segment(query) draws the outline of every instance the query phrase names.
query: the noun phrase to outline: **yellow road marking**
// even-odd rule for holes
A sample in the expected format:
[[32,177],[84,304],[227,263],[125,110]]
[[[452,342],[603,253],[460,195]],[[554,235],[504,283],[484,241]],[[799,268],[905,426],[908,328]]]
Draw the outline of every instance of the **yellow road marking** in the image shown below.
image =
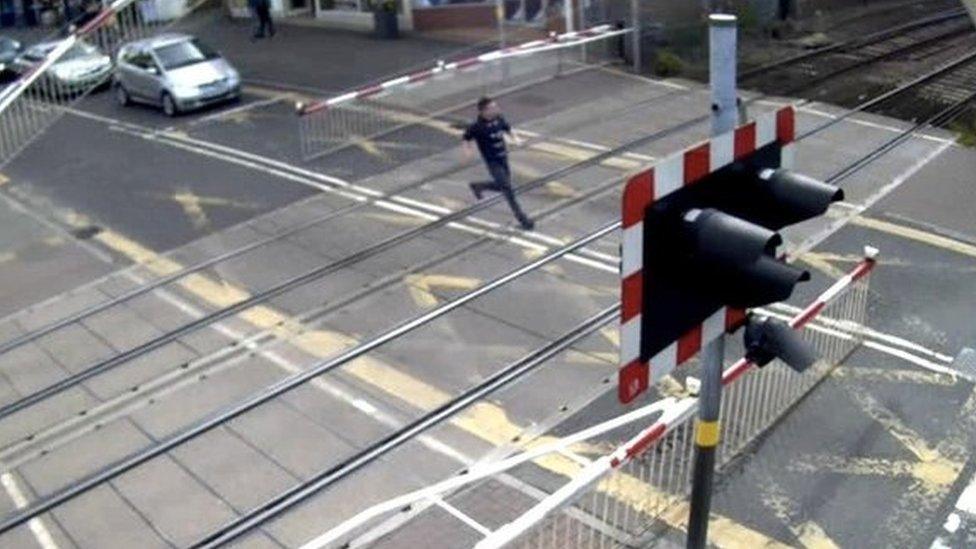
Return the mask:
[[798,457],[790,464],[789,471],[808,473],[826,472],[856,476],[911,477],[920,483],[925,490],[932,493],[944,491],[951,487],[960,472],[950,461],[943,459],[928,461],[914,461],[869,457],[855,457],[817,454]]
[[[533,150],[578,161],[585,161],[595,156],[600,153],[579,147],[571,146],[563,143],[551,142],[541,142],[530,145]],[[606,159],[600,162],[601,165],[626,171],[636,170],[643,166],[642,162],[614,156]]]
[[2,186],[6,184],[10,181],[9,177],[2,173],[0,173],[0,186]]
[[800,525],[796,529],[796,534],[801,544],[808,549],[839,549],[839,546],[833,542],[822,528],[811,520]]
[[796,503],[789,498],[787,493],[769,476],[759,482],[760,496],[763,503],[796,537],[801,546],[812,549],[837,549],[838,547],[830,538],[822,528],[813,521],[802,521],[803,514]]
[[477,278],[442,275],[434,275],[415,274],[406,276],[404,280],[408,287],[408,291],[416,304],[425,308],[432,308],[440,302],[433,292],[435,288],[458,290],[471,290],[476,288],[483,282]]
[[[600,153],[585,148],[557,142],[547,141],[540,141],[526,145],[529,149],[578,161],[587,160]],[[459,137],[463,134],[462,130],[447,122],[417,115],[389,110],[386,115],[393,120],[400,123],[417,124],[423,125],[455,137]],[[603,160],[600,164],[605,166],[628,171],[639,169],[645,163],[617,156]],[[520,132],[515,130],[516,135]]]
[[[369,356],[364,356],[347,364],[343,371],[357,379],[421,410],[431,410],[448,401],[452,396],[440,389],[416,378],[385,362]],[[357,344],[357,340],[349,335],[322,329],[307,329],[292,318],[267,306],[259,305],[241,312],[238,316],[259,328],[271,330],[278,336],[315,357],[325,358]],[[676,528],[685,528],[688,512],[687,503],[673,496],[665,495],[636,477],[621,473],[598,485],[598,489],[610,493],[615,499],[641,512],[652,510],[657,511],[670,507],[668,513],[656,518]],[[524,432],[524,428],[510,420],[503,408],[493,403],[481,401],[450,420],[453,425],[496,446],[510,443]],[[138,243],[109,229],[105,229],[95,236],[101,243],[162,275],[181,270],[181,265],[152,251]],[[715,546],[723,548],[787,547],[781,543],[724,517],[713,515],[710,522]],[[188,292],[218,307],[225,307],[249,298],[248,292],[225,281],[216,281],[199,273],[180,278],[177,283]],[[553,472],[568,476],[575,474],[582,468],[580,464],[561,455],[552,455],[538,459],[537,464]],[[573,448],[583,452],[599,452],[601,448],[595,448],[582,444]],[[553,437],[537,437],[531,444],[543,444],[553,441]]]
[[844,367],[831,371],[831,376],[838,378],[874,382],[882,381],[896,383],[912,383],[929,385],[952,386],[958,384],[958,377],[949,374],[916,370],[858,367]]
[[884,427],[886,431],[921,461],[929,462],[941,459],[939,452],[932,447],[917,433],[901,421],[898,417],[876,400],[874,396],[860,388],[848,385],[844,386],[852,399],[862,410],[866,415]]
[[546,183],[545,187],[547,192],[551,195],[558,198],[572,198],[580,195],[579,191],[559,181],[553,181]]
[[572,351],[566,355],[566,361],[581,364],[591,364],[604,365],[608,364],[615,365],[619,362],[619,354],[616,352],[598,352],[592,351],[584,353]]
[[244,203],[217,197],[202,197],[197,195],[187,188],[173,193],[168,198],[179,204],[196,229],[202,229],[209,225],[209,219],[204,209],[204,206],[211,206],[245,208],[251,207]]
[[253,85],[245,85],[242,90],[246,93],[269,99],[279,97],[284,98],[289,97],[292,93]]
[[605,327],[600,329],[600,334],[616,348],[619,348],[620,344],[620,339],[619,328],[615,327]]
[[869,217],[856,216],[849,220],[852,224],[923,243],[932,246],[970,257],[976,258],[976,246],[972,245],[926,231]]
[[953,484],[962,471],[963,463],[946,457],[937,448],[932,446],[867,392],[854,386],[844,385],[854,402],[870,417],[884,427],[886,431],[918,459],[918,463],[913,464],[912,475],[921,482],[924,488],[931,493],[943,491]]
[[15,260],[18,256],[14,253],[9,252],[0,253],[0,263],[6,263]]
[[417,226],[426,224],[429,222],[426,218],[411,215],[381,212],[367,212],[362,216],[389,224],[404,226]]
[[813,268],[834,279],[838,279],[846,275],[846,272],[831,265],[831,259],[826,254],[822,254],[815,252],[803,252],[798,259]]
[[382,150],[375,142],[368,138],[354,135],[349,138],[351,144],[359,148],[366,153],[372,156],[385,160],[389,160],[389,154]]

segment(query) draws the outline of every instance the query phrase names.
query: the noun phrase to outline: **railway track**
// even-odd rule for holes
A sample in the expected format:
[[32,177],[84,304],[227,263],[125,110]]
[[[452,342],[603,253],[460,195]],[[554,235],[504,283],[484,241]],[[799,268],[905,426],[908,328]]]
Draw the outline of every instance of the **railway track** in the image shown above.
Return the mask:
[[[530,189],[538,188],[543,185],[558,178],[563,178],[576,170],[581,170],[597,164],[601,161],[611,158],[640,145],[644,145],[664,137],[690,128],[703,122],[704,118],[697,118],[681,124],[664,132],[650,136],[643,140],[639,140],[639,144],[633,143],[597,155],[590,161],[574,164],[568,168],[564,168],[538,179],[527,185],[523,192]],[[7,521],[2,529],[7,530],[40,515],[45,512],[86,492],[87,490],[77,490],[78,485],[73,488],[70,485],[66,491],[60,493],[52,498],[47,498],[49,504],[46,509],[42,504],[18,515]],[[66,388],[48,394],[16,408],[8,408],[6,414],[12,414],[19,410],[25,410],[45,400],[52,394],[58,394],[70,388],[72,388],[84,381],[89,381],[104,373],[127,360],[148,352],[144,347],[140,347],[140,351],[127,356],[124,360],[117,362],[102,362],[102,364],[113,364],[113,366],[108,368],[102,368],[98,370],[86,370],[93,373],[85,374],[84,377],[75,377],[76,383],[65,386]],[[472,208],[467,209],[462,212],[456,212],[440,219],[425,227],[423,231],[418,232],[408,231],[401,234],[408,235],[419,235],[426,234],[437,228],[442,227],[450,223],[454,223],[487,206]],[[231,310],[231,312],[219,313],[223,315],[215,320],[210,316],[211,320],[206,323],[190,324],[198,327],[207,326],[235,315],[239,312],[264,302],[268,299],[275,297],[273,294],[270,298],[263,294],[262,299],[248,302],[248,304]],[[398,244],[409,240],[415,236],[408,237],[395,237],[396,239],[387,241],[388,243],[381,243],[376,245],[379,246],[371,249],[378,250],[365,255],[349,256],[350,257],[360,257],[364,259],[370,257],[374,254],[378,254],[390,249]],[[15,460],[18,464],[23,465],[27,464],[33,460],[43,457],[45,455],[37,450],[40,447],[36,447],[30,451],[18,450],[19,460]],[[185,336],[188,332],[181,332],[177,335],[168,335],[163,337],[170,338],[166,341],[158,344],[154,349],[176,341]],[[88,490],[120,474],[121,469],[115,469],[116,473],[111,476],[92,477],[93,480],[98,480],[99,482],[89,485]],[[93,430],[102,428],[107,424],[103,423],[91,422],[85,425],[85,427]],[[210,543],[210,539],[221,539],[224,534],[221,534],[215,538],[211,536],[205,538],[201,538],[200,544],[207,545]],[[362,296],[368,296],[379,290],[382,285],[376,285],[363,293]],[[167,390],[172,388],[167,380],[154,389]],[[284,293],[312,279],[303,279],[303,281],[281,291]],[[244,355],[256,353],[257,351],[253,348],[245,346],[246,351],[240,353]],[[161,454],[167,450],[159,451],[162,446],[155,445],[154,456],[163,455]],[[220,261],[208,264],[197,270],[202,270],[222,261],[226,259],[222,255]],[[155,286],[139,294],[140,296],[147,294],[152,290],[158,289],[161,286]],[[318,271],[317,275],[325,276],[330,272],[338,272],[338,268],[336,271]],[[167,284],[177,279],[190,273],[181,271],[180,276],[166,282]],[[315,309],[309,309],[309,319],[315,319],[314,313]],[[478,242],[498,241],[496,239],[486,239]],[[128,409],[120,413],[122,416],[132,411]],[[257,246],[246,250],[243,254],[257,248]],[[52,330],[43,335],[52,334],[57,330]],[[227,357],[218,357],[216,364],[220,364],[219,360]],[[182,442],[190,439],[172,439]],[[598,195],[587,195],[587,198],[592,198]],[[10,349],[25,344],[25,342],[10,348]],[[927,82],[934,82],[938,81],[936,78]],[[119,412],[120,409],[113,409],[112,412]],[[180,444],[175,444],[169,448],[174,448]],[[214,425],[223,425],[224,422],[220,422]],[[162,339],[158,338],[152,341],[162,341]],[[572,252],[576,252],[577,248],[573,248]],[[81,319],[77,319],[71,322],[77,322]],[[271,330],[266,336],[271,336]],[[247,513],[241,516],[248,517]],[[172,385],[175,387],[175,380]],[[946,117],[944,115],[939,120]],[[466,249],[466,245],[461,247]],[[66,440],[62,442],[70,442]],[[130,467],[129,468],[136,466],[137,464]]]

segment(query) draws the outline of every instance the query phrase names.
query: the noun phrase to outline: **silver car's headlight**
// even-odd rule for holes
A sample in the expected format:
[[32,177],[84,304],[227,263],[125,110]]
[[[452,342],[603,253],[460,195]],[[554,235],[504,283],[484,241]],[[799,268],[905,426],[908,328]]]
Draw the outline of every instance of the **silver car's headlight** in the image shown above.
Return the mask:
[[190,85],[174,85],[172,89],[175,96],[180,97],[190,97],[198,95],[199,91],[198,87]]
[[63,81],[70,81],[78,77],[78,70],[69,69],[64,67],[58,67],[56,66],[51,69],[53,74],[56,79]]

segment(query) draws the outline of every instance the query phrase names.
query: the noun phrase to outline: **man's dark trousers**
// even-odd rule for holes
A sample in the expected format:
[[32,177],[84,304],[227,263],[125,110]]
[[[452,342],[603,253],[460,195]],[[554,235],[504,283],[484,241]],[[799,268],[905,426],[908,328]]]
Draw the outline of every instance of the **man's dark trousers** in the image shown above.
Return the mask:
[[516,199],[515,194],[511,185],[511,178],[510,171],[507,159],[503,159],[486,161],[486,166],[493,180],[488,182],[473,183],[471,186],[475,193],[479,195],[485,191],[493,191],[498,192],[504,195],[517,220],[523,225],[530,224],[530,220],[521,208]]
[[266,0],[259,0],[255,8],[255,13],[258,19],[258,27],[255,36],[258,37],[264,37],[265,35],[274,36],[275,32],[274,24],[270,12],[270,2]]

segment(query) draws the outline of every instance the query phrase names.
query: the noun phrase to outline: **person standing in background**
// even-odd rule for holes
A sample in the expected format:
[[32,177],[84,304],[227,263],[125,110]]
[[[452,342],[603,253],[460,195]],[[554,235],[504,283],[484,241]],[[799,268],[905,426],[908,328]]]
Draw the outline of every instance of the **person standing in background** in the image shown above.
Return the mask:
[[270,37],[275,36],[275,29],[271,14],[270,0],[249,0],[249,4],[257,20],[257,25],[254,36],[255,39],[259,39],[264,38],[266,34]]

